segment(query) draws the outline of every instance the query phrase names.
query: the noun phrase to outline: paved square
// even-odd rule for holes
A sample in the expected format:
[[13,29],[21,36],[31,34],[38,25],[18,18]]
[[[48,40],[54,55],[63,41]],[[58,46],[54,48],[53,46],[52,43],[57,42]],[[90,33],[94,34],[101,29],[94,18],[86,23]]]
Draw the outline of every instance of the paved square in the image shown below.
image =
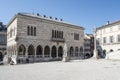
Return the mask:
[[15,65],[11,66],[12,65],[4,66],[0,66],[0,80],[120,80],[120,61],[101,60],[95,60],[89,59],[91,60],[77,60],[69,62],[63,63],[65,62],[46,62],[30,64]]

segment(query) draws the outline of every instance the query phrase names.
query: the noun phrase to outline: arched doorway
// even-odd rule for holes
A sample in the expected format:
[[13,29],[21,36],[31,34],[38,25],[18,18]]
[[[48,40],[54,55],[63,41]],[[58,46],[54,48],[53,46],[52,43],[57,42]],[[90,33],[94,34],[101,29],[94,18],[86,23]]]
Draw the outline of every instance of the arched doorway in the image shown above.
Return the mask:
[[75,55],[77,58],[78,54],[78,47],[75,47]]
[[44,54],[45,56],[49,56],[50,54],[50,50],[49,46],[45,46],[44,50]]
[[70,56],[73,56],[74,52],[74,48],[72,47],[70,47]]
[[57,53],[57,51],[55,46],[53,46],[52,49],[51,55],[54,59],[57,55],[56,51]]
[[84,56],[83,53],[83,47],[80,47],[80,54],[78,55],[83,56]]
[[63,55],[63,48],[60,46],[58,49],[58,57],[61,57],[62,59]]
[[42,48],[39,44],[39,46],[37,46],[36,55],[42,55]]
[[31,55],[35,55],[35,52],[33,44],[32,46],[31,44],[28,48],[28,56]]
[[3,55],[1,51],[0,54],[0,61],[3,61]]
[[24,45],[23,44],[19,46],[18,51],[18,55],[25,55],[26,49]]

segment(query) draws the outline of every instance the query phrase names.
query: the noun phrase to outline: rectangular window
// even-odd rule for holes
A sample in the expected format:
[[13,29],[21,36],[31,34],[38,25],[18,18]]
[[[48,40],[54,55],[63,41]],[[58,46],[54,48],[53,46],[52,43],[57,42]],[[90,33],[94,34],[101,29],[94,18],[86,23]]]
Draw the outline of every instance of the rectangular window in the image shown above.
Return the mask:
[[113,36],[110,36],[110,43],[113,43]]
[[106,37],[103,37],[103,43],[106,43]]
[[79,34],[75,33],[74,34],[74,40],[79,40]]
[[100,38],[97,38],[96,43],[97,44],[99,45],[100,43]]
[[117,41],[120,42],[120,35],[117,36]]
[[4,39],[6,39],[5,35],[1,34],[3,35],[0,35],[0,44],[6,44],[6,40]]

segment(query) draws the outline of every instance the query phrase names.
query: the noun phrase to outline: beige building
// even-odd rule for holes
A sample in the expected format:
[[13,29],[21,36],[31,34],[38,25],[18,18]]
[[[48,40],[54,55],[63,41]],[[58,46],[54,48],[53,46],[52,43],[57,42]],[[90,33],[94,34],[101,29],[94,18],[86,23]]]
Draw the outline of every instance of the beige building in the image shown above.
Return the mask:
[[107,25],[102,26],[97,28],[96,31],[97,46],[99,49],[101,46],[101,49],[107,52],[120,50],[120,21],[116,21],[118,22],[109,23],[108,21]]
[[14,60],[18,62],[31,62],[55,60],[61,60],[63,56],[63,47],[66,42],[68,49],[68,53],[69,59],[74,59],[78,58],[80,59],[83,54],[84,42],[84,28],[80,26],[79,26],[64,22],[63,21],[62,19],[58,20],[57,18],[53,19],[52,17],[49,18],[44,15],[44,16],[29,14],[23,13],[19,13],[13,17],[7,26],[7,52],[9,56],[10,57]]

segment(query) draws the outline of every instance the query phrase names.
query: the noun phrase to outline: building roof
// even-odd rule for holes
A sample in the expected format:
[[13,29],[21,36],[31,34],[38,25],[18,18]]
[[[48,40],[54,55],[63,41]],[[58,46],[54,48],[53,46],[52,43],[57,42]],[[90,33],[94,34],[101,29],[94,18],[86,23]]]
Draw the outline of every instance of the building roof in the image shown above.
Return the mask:
[[0,23],[0,31],[7,31],[6,25],[2,25],[4,24],[1,22]]
[[84,27],[76,25],[70,23],[64,22],[60,20],[56,19],[58,20],[56,20],[52,18],[51,19],[47,17],[39,15],[32,14],[28,13],[19,13],[15,15],[8,24],[7,27],[11,24],[11,23],[18,15],[30,17],[35,18],[41,19],[53,22],[60,23],[68,25],[78,27],[76,28],[80,28],[84,30]]
[[97,30],[109,27],[110,26],[120,23],[120,20],[110,23],[107,24],[97,28],[95,29]]

